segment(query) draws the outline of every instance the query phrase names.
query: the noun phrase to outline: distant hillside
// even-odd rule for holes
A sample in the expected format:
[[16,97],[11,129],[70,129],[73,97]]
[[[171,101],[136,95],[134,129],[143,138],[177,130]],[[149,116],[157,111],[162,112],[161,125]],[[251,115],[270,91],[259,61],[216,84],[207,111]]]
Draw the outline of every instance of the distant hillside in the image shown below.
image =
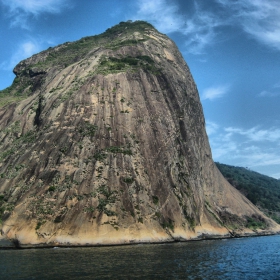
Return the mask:
[[256,205],[270,217],[276,221],[276,222],[280,223],[280,180],[275,179],[250,170],[242,167],[237,167],[219,163],[216,162],[217,167],[223,175],[229,182],[249,199],[252,203]]

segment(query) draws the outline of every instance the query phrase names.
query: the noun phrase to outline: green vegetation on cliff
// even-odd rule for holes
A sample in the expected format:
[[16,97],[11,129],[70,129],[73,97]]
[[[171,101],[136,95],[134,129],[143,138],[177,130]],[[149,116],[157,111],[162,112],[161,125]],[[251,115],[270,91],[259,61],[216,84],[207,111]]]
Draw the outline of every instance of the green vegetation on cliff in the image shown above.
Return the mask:
[[280,180],[266,176],[242,167],[236,167],[219,163],[215,163],[220,171],[227,180],[232,185],[248,198],[251,202],[257,206],[267,215],[273,219],[280,224]]
[[[34,56],[35,58],[31,65],[30,61],[24,60],[15,67],[14,72],[16,76],[11,86],[3,90],[0,90],[0,108],[11,103],[17,103],[31,95],[43,82],[47,70],[52,67],[59,68],[65,68],[81,60],[103,48],[114,50],[126,46],[136,45],[147,40],[144,34],[142,39],[135,39],[132,33],[137,32],[141,34],[148,29],[155,29],[152,25],[144,21],[128,21],[122,22],[108,29],[103,33],[99,35],[85,37],[79,40],[72,42],[68,42],[53,48],[51,47]],[[106,60],[101,60],[102,65],[99,70],[104,74],[124,70],[132,66],[136,67],[138,64],[145,69],[153,72],[157,72],[152,60],[148,57],[144,56],[140,56],[133,60],[133,58],[123,58],[118,60],[117,58],[110,58]],[[84,65],[81,62],[80,66]]]
[[[134,32],[144,32],[147,28],[154,29],[152,25],[144,21],[137,21],[133,22],[130,21],[126,22],[121,22],[117,25],[113,27],[108,29],[103,33],[99,35],[85,37],[73,42],[67,42],[54,48],[50,48],[40,54],[46,55],[45,57],[33,65],[28,68],[37,67],[44,70],[50,67],[55,66],[66,67],[80,60],[85,58],[90,53],[94,53],[97,49],[102,48],[114,49],[118,48],[122,46],[130,45],[134,45],[143,41],[145,41],[145,39],[138,40],[134,39],[128,39],[124,40],[122,39],[128,37]],[[120,33],[122,35],[120,38]]]

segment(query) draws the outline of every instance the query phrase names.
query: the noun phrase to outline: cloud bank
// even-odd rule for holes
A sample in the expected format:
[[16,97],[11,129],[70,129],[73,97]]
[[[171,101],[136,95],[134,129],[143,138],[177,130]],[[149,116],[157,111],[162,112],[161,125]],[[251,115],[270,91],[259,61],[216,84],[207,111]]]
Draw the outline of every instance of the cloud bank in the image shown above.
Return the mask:
[[220,98],[225,95],[228,91],[229,90],[229,86],[215,86],[217,87],[212,87],[205,89],[202,93],[202,100],[211,100],[215,99]]
[[227,0],[216,0],[221,6],[227,9],[232,18],[232,24],[240,25],[245,32],[249,34],[258,41],[278,50],[280,50],[280,4],[279,0],[241,0],[237,1]]
[[37,53],[41,50],[41,46],[34,40],[30,40],[24,42],[19,45],[14,53],[11,57],[9,61],[6,61],[0,64],[0,69],[5,70],[12,70],[16,65],[18,63],[22,60],[27,58],[31,56],[36,53]]
[[19,0],[2,0],[2,3],[7,6],[10,10],[11,12],[15,12],[19,10],[20,10],[24,12],[34,14],[36,15],[43,12],[55,13],[60,12],[60,10],[64,4],[66,0],[46,0],[42,1],[34,0],[23,0],[25,1]]
[[[207,122],[207,130],[214,160],[232,165],[239,166],[249,167],[253,169],[264,168],[270,170],[269,175],[279,179],[280,175],[280,151],[279,147],[280,137],[280,129],[274,127],[267,129],[262,129],[258,127],[255,127],[247,129],[235,127],[230,127],[222,128],[214,122]],[[267,143],[268,141],[270,144],[268,147]],[[276,173],[275,170],[279,170]]]
[[52,13],[52,14],[61,12],[61,11],[66,5],[66,0],[45,0],[41,1],[37,0],[1,0],[2,5],[7,8],[7,16],[11,18],[11,26],[19,26],[28,29],[27,19],[31,16],[38,16],[43,13]]
[[133,18],[135,20],[139,19],[151,22],[160,32],[167,33],[178,32],[185,36],[185,43],[188,52],[195,54],[199,54],[203,53],[206,46],[214,43],[216,35],[215,28],[220,26],[222,23],[219,18],[218,18],[208,11],[203,10],[195,1],[194,6],[195,11],[189,16],[181,14],[179,5],[174,2],[163,0],[156,0],[152,1],[148,0],[137,0],[137,10]]
[[257,95],[260,97],[273,97],[280,96],[280,84],[279,82],[275,84],[268,90],[264,90]]
[[[217,42],[218,34],[220,37],[219,28],[227,26],[232,26],[241,28],[247,34],[261,43],[275,49],[280,50],[280,0],[240,0],[236,1],[228,0],[212,0],[212,3],[206,3],[209,5],[218,5],[214,12],[203,7],[204,2],[199,0],[190,2],[194,7],[194,12],[183,15],[179,6],[179,2],[163,0],[137,0],[136,5],[136,11],[132,19],[141,19],[146,20],[154,24],[157,29],[164,33],[178,32],[185,36],[185,42],[188,52],[194,54],[203,54],[207,46],[213,45]],[[222,40],[226,38],[219,38]]]

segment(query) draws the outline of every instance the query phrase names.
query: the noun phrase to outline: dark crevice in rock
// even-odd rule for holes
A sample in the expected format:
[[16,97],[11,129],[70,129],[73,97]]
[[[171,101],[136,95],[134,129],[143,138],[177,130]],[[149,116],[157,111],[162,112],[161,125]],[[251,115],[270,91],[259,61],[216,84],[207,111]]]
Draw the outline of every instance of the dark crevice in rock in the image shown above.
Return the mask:
[[44,99],[42,95],[39,95],[39,99],[38,106],[36,110],[36,114],[34,120],[34,125],[37,126],[38,129],[42,123],[41,114],[43,107],[42,102],[43,104],[43,99]]

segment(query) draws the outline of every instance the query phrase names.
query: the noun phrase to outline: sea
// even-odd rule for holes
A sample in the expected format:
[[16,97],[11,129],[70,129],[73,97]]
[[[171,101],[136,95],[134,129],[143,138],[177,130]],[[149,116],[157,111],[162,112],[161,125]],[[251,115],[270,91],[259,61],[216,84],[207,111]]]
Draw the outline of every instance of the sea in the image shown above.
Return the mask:
[[30,249],[8,250],[0,250],[0,279],[118,279],[238,279],[262,279],[273,280],[280,279],[280,235],[244,238],[183,242],[156,244],[147,244],[120,246],[68,248]]

